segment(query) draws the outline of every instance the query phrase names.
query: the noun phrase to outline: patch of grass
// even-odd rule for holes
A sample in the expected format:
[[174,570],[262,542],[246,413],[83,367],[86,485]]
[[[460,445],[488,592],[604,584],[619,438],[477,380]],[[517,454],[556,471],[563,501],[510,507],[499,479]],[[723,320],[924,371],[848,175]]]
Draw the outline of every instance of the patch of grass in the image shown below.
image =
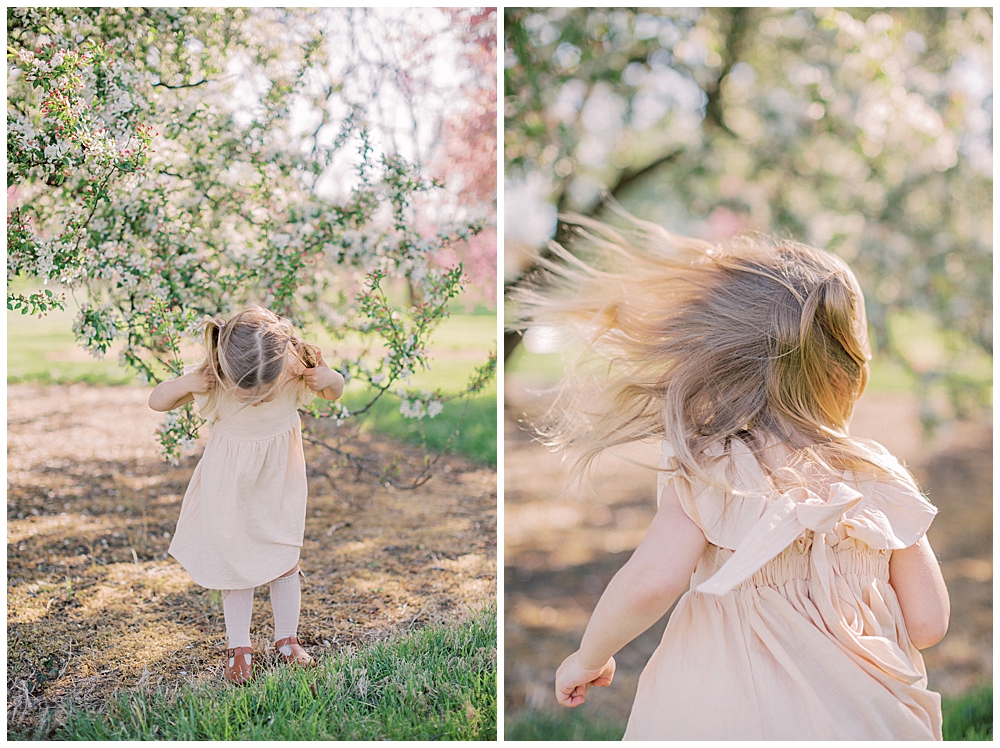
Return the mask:
[[495,327],[497,311],[495,306],[489,306],[484,302],[480,301],[470,306],[462,296],[449,302],[448,309],[451,314],[462,314],[470,316],[488,316],[493,318]]
[[884,356],[878,355],[870,362],[870,378],[866,388],[866,392],[884,393],[903,393],[916,391],[917,381],[913,374],[899,363]]
[[464,623],[451,626],[437,625],[327,661],[311,672],[284,667],[265,673],[243,689],[223,683],[184,685],[175,694],[123,692],[105,704],[105,712],[89,713],[70,707],[66,724],[55,731],[56,740],[496,740],[496,608],[491,606]]
[[[485,363],[489,352],[497,349],[497,311],[478,306],[469,314],[462,304],[451,305],[450,313],[433,332],[429,340],[430,368],[415,371],[407,385],[419,389],[440,389],[445,392],[457,392],[463,390],[475,368]],[[334,368],[338,366],[337,351],[341,355],[356,356],[365,346],[359,335],[348,335],[344,340],[335,340],[317,324],[302,330],[303,336],[323,349],[329,365]],[[384,353],[375,348],[370,352],[376,359]],[[349,383],[348,392],[353,387]]]
[[889,327],[893,337],[906,357],[919,369],[944,369],[974,380],[988,382],[992,381],[992,356],[957,331],[943,328],[933,315],[927,312],[913,310],[893,313],[889,318]]
[[[586,741],[611,740],[620,740],[625,730],[626,724],[577,709],[555,714],[542,711],[524,711],[505,718],[505,739],[518,741],[531,740],[553,741],[558,740]],[[956,698],[945,698],[942,702],[944,740],[974,740],[993,741],[992,684],[987,684]]]
[[525,346],[521,343],[505,361],[504,366],[505,374],[512,374],[529,377],[538,382],[539,386],[554,386],[562,377],[568,368],[569,363],[573,360],[569,354],[555,353],[540,354],[529,352]]
[[76,343],[72,331],[72,325],[76,312],[72,299],[68,298],[67,310],[50,312],[40,318],[7,311],[7,383],[30,382],[42,384],[65,384],[81,382],[98,385],[138,384],[135,374],[118,365],[118,348],[113,349],[101,360],[93,358]]
[[[480,463],[497,467],[497,398],[494,384],[491,392],[470,399],[445,403],[442,412],[433,418],[413,419],[404,417],[400,412],[398,400],[384,398],[376,403],[366,418],[366,427],[412,444],[424,446],[431,451],[441,451],[461,422],[461,431],[452,441],[448,450]],[[351,392],[343,398],[348,407],[359,407],[367,400]]]
[[566,710],[558,714],[541,711],[528,711],[505,717],[505,739],[515,741],[541,740],[546,741],[620,741],[625,731],[625,723],[583,711],[579,709]]
[[957,698],[943,699],[942,705],[943,715],[943,740],[967,741],[972,740],[993,741],[993,693],[992,684],[986,684]]

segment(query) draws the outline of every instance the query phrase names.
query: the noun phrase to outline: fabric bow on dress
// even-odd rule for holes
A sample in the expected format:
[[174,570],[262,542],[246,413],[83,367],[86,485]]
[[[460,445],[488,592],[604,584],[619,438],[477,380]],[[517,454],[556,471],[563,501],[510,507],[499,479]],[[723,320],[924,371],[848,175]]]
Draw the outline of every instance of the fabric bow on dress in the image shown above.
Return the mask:
[[[864,495],[841,481],[829,486],[828,500],[824,502],[815,492],[800,487],[783,492],[772,502],[729,559],[713,576],[695,588],[698,593],[720,595],[729,593],[807,532],[813,533],[810,555],[810,594],[827,629],[842,645],[903,682],[914,683],[924,677],[896,643],[885,636],[864,634],[865,629],[880,629],[875,621],[864,621],[867,606],[848,605],[837,592],[838,584],[827,536],[841,524],[847,537],[870,543],[876,548],[904,548],[905,544],[890,533],[875,532],[879,523],[861,513],[850,512],[864,500]],[[855,622],[858,630],[848,622]]]
[[[725,594],[750,577],[769,561],[780,553],[808,529],[821,535],[832,531],[845,512],[858,504],[863,498],[862,494],[843,483],[835,483],[830,488],[830,499],[825,503],[813,492],[804,488],[795,488],[780,494],[748,534],[733,555],[714,576],[697,587],[696,592],[719,595]],[[829,567],[825,543],[816,538],[813,545],[813,559],[819,561],[818,567],[825,572]]]

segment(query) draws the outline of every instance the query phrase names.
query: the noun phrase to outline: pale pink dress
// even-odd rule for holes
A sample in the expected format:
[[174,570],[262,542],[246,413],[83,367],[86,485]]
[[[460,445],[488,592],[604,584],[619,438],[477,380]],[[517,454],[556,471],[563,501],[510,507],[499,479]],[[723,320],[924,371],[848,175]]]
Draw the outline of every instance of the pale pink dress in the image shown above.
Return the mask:
[[216,408],[208,408],[208,395],[195,395],[195,402],[211,430],[205,450],[188,486],[169,551],[190,574],[195,584],[215,590],[245,589],[262,585],[288,572],[297,563],[303,541],[307,498],[307,481],[298,408],[310,404],[314,396],[300,377],[283,386],[272,401],[253,406],[243,405],[225,390],[220,392]]
[[888,581],[890,552],[913,545],[924,535],[937,511],[922,495],[899,482],[847,473],[831,477],[818,494],[803,488],[775,491],[744,442],[734,438],[714,452],[716,469],[726,476],[733,493],[703,485],[696,490],[670,472],[677,467],[672,447],[664,441],[659,490],[672,480],[685,511],[703,531],[709,543],[692,576],[690,590],[677,603],[659,645],[641,675],[625,740],[941,740],[940,695],[929,690],[921,654],[908,639],[899,603]]

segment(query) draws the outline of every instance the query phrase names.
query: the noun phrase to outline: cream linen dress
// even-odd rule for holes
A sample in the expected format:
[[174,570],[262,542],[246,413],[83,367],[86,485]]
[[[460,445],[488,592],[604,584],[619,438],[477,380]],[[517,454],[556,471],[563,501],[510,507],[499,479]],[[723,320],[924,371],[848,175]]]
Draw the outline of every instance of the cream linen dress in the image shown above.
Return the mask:
[[245,589],[263,585],[289,571],[297,563],[303,541],[307,498],[307,484],[298,408],[309,404],[315,396],[300,377],[283,384],[272,401],[253,406],[241,404],[226,390],[220,392],[216,407],[210,409],[207,395],[195,394],[195,403],[212,429],[207,444],[186,491],[169,553],[180,562],[199,586],[218,590]]
[[801,487],[781,492],[772,487],[751,451],[737,438],[714,451],[714,469],[727,477],[733,493],[710,487],[695,488],[672,474],[677,465],[671,445],[663,443],[659,491],[672,480],[684,509],[710,542],[692,574],[690,589],[677,603],[660,643],[641,675],[625,739],[810,740],[941,740],[940,695],[929,690],[921,655],[908,639],[899,603],[888,581],[890,552],[913,545],[923,536],[937,511],[924,497],[900,483],[847,473],[831,477],[819,494]]

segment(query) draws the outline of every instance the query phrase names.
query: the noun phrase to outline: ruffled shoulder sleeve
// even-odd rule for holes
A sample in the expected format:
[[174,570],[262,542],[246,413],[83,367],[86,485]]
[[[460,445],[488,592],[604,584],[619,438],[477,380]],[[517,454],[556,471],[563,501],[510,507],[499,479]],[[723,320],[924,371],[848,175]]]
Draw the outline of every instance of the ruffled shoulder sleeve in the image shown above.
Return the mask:
[[668,441],[662,441],[660,471],[658,478],[658,498],[666,486],[672,482],[685,512],[703,532],[710,543],[722,547],[736,549],[764,512],[773,489],[749,448],[740,439],[733,439],[712,446],[706,452],[706,471],[712,479],[711,484],[684,476],[680,470],[673,447]]
[[[849,536],[854,537],[875,549],[902,549],[915,544],[926,533],[938,511],[916,487],[901,478],[867,475],[848,474],[845,479],[852,480],[864,497],[862,501],[845,515],[843,522]],[[897,459],[880,447],[884,459],[903,470]]]

